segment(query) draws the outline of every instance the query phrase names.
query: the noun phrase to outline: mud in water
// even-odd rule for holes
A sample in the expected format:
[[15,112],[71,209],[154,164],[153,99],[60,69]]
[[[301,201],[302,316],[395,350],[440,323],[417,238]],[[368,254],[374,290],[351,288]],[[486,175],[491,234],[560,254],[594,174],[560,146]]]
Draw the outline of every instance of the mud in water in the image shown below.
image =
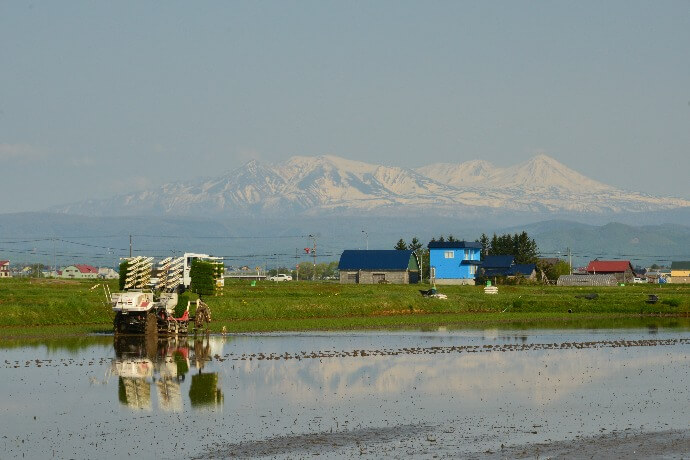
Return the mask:
[[78,341],[17,344],[3,350],[0,377],[3,458],[119,458],[126,456],[174,458],[386,456],[504,458],[589,457],[682,458],[688,451],[690,339],[687,329],[460,331],[438,331],[238,335],[148,341],[142,337],[96,337]]

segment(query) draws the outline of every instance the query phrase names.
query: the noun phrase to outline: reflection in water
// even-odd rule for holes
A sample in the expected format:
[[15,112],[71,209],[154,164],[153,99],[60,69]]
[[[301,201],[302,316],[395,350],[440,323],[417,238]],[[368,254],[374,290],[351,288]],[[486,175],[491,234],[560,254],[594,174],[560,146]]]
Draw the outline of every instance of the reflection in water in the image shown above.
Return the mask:
[[217,373],[202,372],[205,365],[211,358],[211,347],[208,338],[168,338],[157,340],[141,336],[123,336],[114,338],[115,358],[112,363],[111,373],[118,376],[118,400],[124,405],[133,409],[152,410],[152,398],[151,385],[154,384],[157,392],[158,407],[160,410],[177,412],[183,410],[182,386],[191,367],[197,368],[198,373],[192,376],[188,394],[192,407],[219,406],[224,402]]
[[191,403],[193,407],[218,405],[221,404],[223,399],[221,390],[218,386],[218,377],[217,373],[200,373],[197,375],[193,375],[189,395]]
[[144,458],[215,458],[269,456],[293,458],[393,457],[512,458],[523,455],[526,444],[541,447],[550,443],[592,440],[592,446],[602,447],[599,436],[611,433],[623,444],[629,434],[651,434],[677,427],[688,440],[690,340],[686,329],[670,331],[660,326],[652,337],[647,326],[633,331],[561,331],[503,330],[408,333],[367,332],[241,335],[180,340],[146,341],[143,337],[111,338],[105,346],[100,338],[77,355],[70,348],[41,350],[32,346],[5,350],[0,366],[2,458],[89,458],[114,459],[137,455]]

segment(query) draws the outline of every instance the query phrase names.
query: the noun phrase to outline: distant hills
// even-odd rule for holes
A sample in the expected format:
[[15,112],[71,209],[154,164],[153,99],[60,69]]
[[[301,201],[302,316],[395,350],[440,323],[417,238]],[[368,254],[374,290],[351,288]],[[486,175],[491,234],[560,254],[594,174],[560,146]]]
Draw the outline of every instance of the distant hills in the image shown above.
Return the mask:
[[421,214],[479,220],[492,216],[510,213],[543,217],[555,216],[614,215],[624,213],[655,212],[690,208],[690,201],[678,198],[657,197],[635,192],[624,191],[588,178],[545,155],[539,155],[522,164],[502,168],[480,160],[456,164],[439,163],[413,169],[354,161],[327,155],[316,157],[295,156],[280,164],[268,164],[254,160],[221,176],[168,184],[148,190],[119,196],[104,200],[91,200],[55,207],[50,211],[75,215],[100,216],[177,216],[217,218],[221,219],[241,216],[262,217],[364,215],[409,217]]
[[599,226],[582,224],[570,221],[547,221],[506,229],[506,231],[527,231],[537,242],[541,252],[551,256],[559,254],[564,257],[569,246],[577,262],[596,259],[628,259],[635,265],[657,264],[669,266],[673,260],[690,260],[690,227],[682,225],[670,224],[635,226],[618,223],[610,223]]
[[344,249],[365,248],[367,243],[370,249],[391,249],[400,237],[409,242],[414,235],[426,244],[432,237],[451,234],[460,239],[476,240],[481,234],[527,231],[536,241],[543,256],[565,256],[568,248],[572,251],[575,265],[583,265],[591,259],[630,259],[634,265],[667,264],[674,260],[690,260],[690,226],[677,224],[635,225],[612,223],[593,225],[564,220],[551,220],[507,226],[489,222],[481,223],[443,217],[424,219],[413,217],[355,217],[349,216],[210,219],[169,217],[117,217],[75,216],[52,213],[20,213],[16,214],[0,214],[0,259],[9,259],[14,262],[40,262],[52,264],[54,256],[59,266],[78,262],[113,266],[129,253],[129,234],[133,235],[133,253],[163,257],[187,251],[201,252],[224,256],[227,265],[272,266],[278,265],[293,266],[297,263],[312,261],[302,250],[313,245],[312,234],[317,237],[318,261],[336,261]]

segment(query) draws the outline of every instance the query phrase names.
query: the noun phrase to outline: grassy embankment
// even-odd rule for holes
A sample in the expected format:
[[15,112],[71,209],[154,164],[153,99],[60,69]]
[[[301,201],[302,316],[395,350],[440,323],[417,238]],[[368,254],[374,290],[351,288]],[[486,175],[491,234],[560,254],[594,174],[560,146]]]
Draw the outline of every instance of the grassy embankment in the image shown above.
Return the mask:
[[[260,282],[253,288],[246,282],[227,282],[222,296],[204,298],[212,310],[212,331],[219,331],[224,326],[231,332],[355,329],[447,326],[468,327],[489,327],[493,325],[508,328],[535,327],[596,327],[604,321],[608,328],[638,325],[640,316],[690,316],[690,285],[631,285],[623,287],[591,288],[571,288],[551,286],[499,286],[499,295],[485,295],[480,286],[440,286],[438,291],[447,294],[448,300],[424,299],[418,292],[419,286],[382,285],[366,286],[303,282]],[[112,313],[109,306],[105,304],[102,286],[91,289],[97,282],[91,281],[11,279],[0,281],[0,336],[37,334],[46,335],[77,334],[111,331]],[[661,300],[655,305],[645,304],[648,294],[657,294]],[[598,298],[594,300],[578,297],[588,293],[598,293]],[[110,282],[110,289],[117,289],[117,282]]]

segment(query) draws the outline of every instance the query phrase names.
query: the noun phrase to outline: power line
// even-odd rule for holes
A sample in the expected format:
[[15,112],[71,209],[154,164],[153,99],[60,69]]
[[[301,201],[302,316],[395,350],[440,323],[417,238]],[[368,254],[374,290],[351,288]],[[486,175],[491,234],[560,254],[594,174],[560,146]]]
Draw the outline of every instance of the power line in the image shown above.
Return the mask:
[[133,237],[154,238],[158,239],[162,238],[171,239],[242,239],[287,239],[308,238],[308,235],[292,235],[270,236],[258,236],[254,235],[244,236],[213,236],[173,235],[154,235],[132,234]]

